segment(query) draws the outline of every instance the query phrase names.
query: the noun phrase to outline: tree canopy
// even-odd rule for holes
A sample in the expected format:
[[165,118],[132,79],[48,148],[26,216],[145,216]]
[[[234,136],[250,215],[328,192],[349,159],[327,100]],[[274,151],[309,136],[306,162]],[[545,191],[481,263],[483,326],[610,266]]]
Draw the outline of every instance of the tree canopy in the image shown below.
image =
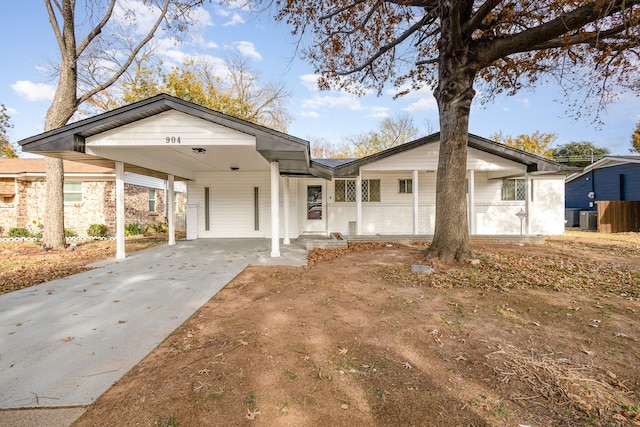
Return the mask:
[[225,63],[225,67],[221,69],[204,60],[188,60],[180,67],[175,66],[168,72],[163,71],[161,64],[149,67],[150,61],[146,64],[138,63],[121,84],[122,97],[104,94],[110,101],[103,106],[125,104],[145,99],[160,93],[166,93],[191,102],[255,123],[285,132],[291,120],[285,105],[289,95],[283,84],[269,82],[263,83],[257,71],[252,69],[247,61],[239,57],[231,57]]
[[531,88],[539,81],[557,81],[568,99],[580,103],[573,113],[581,115],[588,101],[595,100],[596,109],[611,99],[616,89],[627,88],[638,91],[640,75],[628,71],[636,68],[640,42],[640,0],[322,0],[262,0],[277,7],[276,17],[291,25],[293,34],[300,37],[301,51],[321,75],[319,84],[322,89],[338,88],[362,95],[370,87],[380,93],[391,83],[400,95],[427,86],[433,87],[439,110],[441,136],[437,177],[435,231],[427,256],[448,260],[460,260],[472,256],[469,244],[466,198],[466,162],[469,116],[477,87],[481,89],[481,98],[489,99],[501,93],[513,94],[523,87]]
[[596,147],[592,142],[584,141],[579,142],[572,142],[558,146],[552,150],[552,159],[558,162],[571,166],[584,167],[596,161],[609,154],[611,152],[605,147]]
[[503,136],[501,131],[498,132],[490,137],[490,139],[508,146],[540,156],[548,158],[552,158],[553,149],[549,146],[554,143],[557,138],[557,134],[553,133],[541,132],[537,130],[532,134],[521,134],[514,137],[509,135]]
[[632,134],[631,141],[632,147],[632,151],[634,151],[638,153],[640,153],[640,122],[638,122],[638,123]]
[[8,129],[12,127],[12,125],[10,122],[10,117],[4,104],[0,104],[0,158],[14,158],[18,157],[15,146],[10,142],[7,133]]
[[385,118],[380,121],[377,130],[346,137],[344,147],[347,153],[346,157],[364,157],[371,154],[406,143],[414,139],[418,131],[411,116],[407,113],[402,113],[395,116]]

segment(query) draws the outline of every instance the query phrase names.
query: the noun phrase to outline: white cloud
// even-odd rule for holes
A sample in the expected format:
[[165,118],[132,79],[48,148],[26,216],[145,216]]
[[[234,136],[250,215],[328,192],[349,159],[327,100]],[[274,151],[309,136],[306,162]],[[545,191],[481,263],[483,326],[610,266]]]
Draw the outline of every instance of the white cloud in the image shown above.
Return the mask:
[[299,77],[302,83],[309,91],[313,92],[317,92],[318,90],[318,86],[317,82],[320,76],[321,75],[315,74],[304,74]]
[[304,112],[300,112],[299,114],[301,117],[310,118],[316,118],[321,116],[316,112],[314,111],[302,111]]
[[242,55],[258,60],[262,60],[262,55],[256,50],[255,46],[252,42],[246,41],[239,41],[232,44],[238,49],[238,50]]
[[56,88],[55,86],[42,83],[32,83],[34,82],[20,80],[11,85],[12,89],[20,96],[28,101],[34,101],[53,100]]
[[245,22],[244,18],[238,13],[234,11],[232,18],[223,25],[225,27],[238,25],[239,24],[244,24]]
[[530,105],[530,101],[527,97],[518,100],[518,102],[522,104],[524,106],[528,108]]
[[341,94],[337,95],[316,96],[309,99],[303,100],[302,105],[305,108],[313,110],[321,108],[346,108],[354,111],[363,109],[359,99],[356,96],[348,94]]
[[427,97],[419,99],[403,109],[405,111],[412,113],[431,110],[438,110],[436,99],[430,95]]
[[370,108],[371,112],[370,116],[374,118],[378,118],[383,119],[389,117],[389,112],[390,108],[386,107],[375,107],[375,106]]

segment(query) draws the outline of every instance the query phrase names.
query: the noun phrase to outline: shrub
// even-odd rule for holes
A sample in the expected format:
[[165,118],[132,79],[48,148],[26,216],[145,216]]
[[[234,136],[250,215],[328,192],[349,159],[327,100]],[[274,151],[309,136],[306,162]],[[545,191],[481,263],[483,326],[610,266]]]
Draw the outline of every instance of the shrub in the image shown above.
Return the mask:
[[107,229],[106,225],[102,224],[91,224],[89,228],[87,230],[87,235],[91,237],[106,237],[107,233]]
[[142,231],[142,224],[136,221],[132,223],[125,225],[125,236],[130,237],[128,236],[133,236],[140,235]]
[[64,232],[65,239],[66,238],[73,237],[77,237],[77,233],[70,229],[66,229],[65,227]]
[[168,230],[166,226],[164,224],[160,223],[151,223],[146,225],[144,234],[147,235],[159,234],[163,234],[167,232]]
[[17,227],[15,228],[11,228],[8,233],[8,237],[13,238],[27,238],[34,237],[29,230],[23,227]]

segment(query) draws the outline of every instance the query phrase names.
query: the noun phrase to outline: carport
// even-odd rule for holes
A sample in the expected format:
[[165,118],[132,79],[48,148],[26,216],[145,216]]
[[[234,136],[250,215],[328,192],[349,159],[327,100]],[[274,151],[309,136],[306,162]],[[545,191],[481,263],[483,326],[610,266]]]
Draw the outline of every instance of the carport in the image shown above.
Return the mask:
[[[281,204],[285,224],[289,223],[289,178],[331,178],[331,170],[315,163],[310,160],[309,142],[274,130],[238,119],[165,94],[161,95],[129,105],[20,141],[23,151],[73,161],[113,168],[116,172],[116,219],[117,259],[125,258],[124,239],[124,172],[131,172],[163,179],[168,183],[168,209],[169,245],[175,245],[174,208],[173,197],[175,180],[191,182],[206,174],[231,173],[259,181],[268,176],[269,210],[270,231],[260,231],[264,236],[271,238],[271,257],[280,257],[280,236],[285,244],[289,243],[289,232],[286,226],[281,230]],[[254,237],[238,230],[238,237]],[[202,207],[195,215],[204,216]],[[284,191],[280,189],[281,178]],[[239,208],[237,215],[243,214]]]

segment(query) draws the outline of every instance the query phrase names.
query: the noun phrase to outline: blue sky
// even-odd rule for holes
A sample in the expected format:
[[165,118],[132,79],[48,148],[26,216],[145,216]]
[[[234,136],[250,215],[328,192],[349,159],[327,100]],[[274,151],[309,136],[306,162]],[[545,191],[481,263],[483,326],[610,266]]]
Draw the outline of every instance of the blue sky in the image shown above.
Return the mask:
[[[283,82],[290,93],[289,111],[294,119],[288,130],[291,135],[310,140],[323,139],[339,145],[345,137],[375,129],[382,118],[404,112],[410,113],[423,135],[430,128],[438,128],[437,105],[429,89],[394,100],[391,88],[380,97],[370,94],[360,98],[335,91],[321,92],[316,89],[312,66],[294,55],[295,41],[285,23],[275,22],[268,14],[256,15],[242,8],[224,7],[208,2],[198,14],[199,25],[182,45],[175,46],[159,38],[165,63],[179,63],[182,59],[204,55],[217,61],[233,52],[246,56],[254,68],[260,70],[262,79]],[[48,79],[44,71],[48,64],[58,61],[58,50],[43,2],[37,0],[7,1],[0,16],[0,50],[3,64],[0,68],[0,102],[8,108],[14,128],[9,133],[10,140],[16,141],[42,132],[45,113],[50,104],[55,82]],[[631,132],[640,118],[639,98],[625,93],[600,117],[605,122],[599,128],[592,124],[591,116],[577,121],[566,114],[567,106],[557,100],[562,98],[557,86],[542,86],[520,92],[514,96],[500,96],[487,106],[475,104],[471,113],[470,132],[486,137],[500,130],[505,135],[529,134],[537,130],[557,133],[557,144],[586,140],[610,149],[613,154],[629,154]]]

